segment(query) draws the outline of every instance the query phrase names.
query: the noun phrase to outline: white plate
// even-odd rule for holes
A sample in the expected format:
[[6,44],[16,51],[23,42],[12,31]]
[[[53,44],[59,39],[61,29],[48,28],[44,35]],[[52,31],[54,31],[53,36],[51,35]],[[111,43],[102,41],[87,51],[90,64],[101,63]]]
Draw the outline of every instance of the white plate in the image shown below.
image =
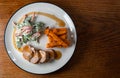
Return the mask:
[[[8,22],[8,23],[6,27],[5,34],[4,38],[5,36],[5,44],[7,52],[10,58],[14,63],[15,64],[20,68],[28,72],[36,74],[45,74],[53,72],[61,68],[62,67],[69,61],[73,54],[75,49],[77,39],[75,27],[71,19],[67,13],[63,10],[57,6],[49,3],[45,3],[37,2],[39,3],[34,3],[27,5],[26,5],[13,14],[13,15]],[[66,25],[66,27],[70,29],[70,33],[72,33],[74,43],[70,47],[66,48],[60,48],[62,49],[56,48],[54,49],[59,49],[61,51],[62,53],[62,57],[58,60],[53,61],[52,63],[38,64],[34,64],[30,63],[27,61],[22,57],[22,53],[18,52],[14,47],[12,43],[12,34],[13,30],[12,21],[17,21],[24,15],[30,12],[32,12],[33,11],[38,11],[47,13],[52,14],[65,21]],[[41,21],[42,21],[48,24],[48,25],[51,24],[52,26],[52,23],[51,22],[50,23],[48,18],[48,20],[44,19],[44,16]],[[44,40],[44,41],[41,42],[41,43],[43,42],[44,45],[44,42],[47,42],[43,39],[40,40]],[[51,20],[54,24],[54,22],[51,18]],[[44,48],[41,44],[40,46]]]

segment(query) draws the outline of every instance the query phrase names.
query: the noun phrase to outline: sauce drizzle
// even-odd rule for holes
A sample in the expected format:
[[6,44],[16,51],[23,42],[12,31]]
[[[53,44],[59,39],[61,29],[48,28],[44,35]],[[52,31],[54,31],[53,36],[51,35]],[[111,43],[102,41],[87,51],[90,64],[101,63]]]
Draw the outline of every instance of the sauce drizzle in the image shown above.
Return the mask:
[[58,60],[61,58],[62,54],[60,51],[56,50],[55,51],[55,59]]
[[[31,15],[35,13],[35,15],[42,15],[50,18],[57,22],[57,23],[60,27],[64,27],[65,26],[65,22],[59,18],[54,15],[42,12],[30,12],[27,14],[25,15],[29,15],[27,16]],[[21,23],[23,21],[24,17],[22,17],[19,21],[18,23]]]

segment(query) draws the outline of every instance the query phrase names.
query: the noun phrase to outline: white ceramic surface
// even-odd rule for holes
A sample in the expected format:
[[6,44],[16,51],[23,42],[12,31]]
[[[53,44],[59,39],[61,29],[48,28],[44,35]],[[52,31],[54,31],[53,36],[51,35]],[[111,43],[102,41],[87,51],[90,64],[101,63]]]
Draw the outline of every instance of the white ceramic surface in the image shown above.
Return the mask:
[[[7,52],[11,60],[20,68],[28,72],[36,74],[45,74],[53,72],[59,69],[65,65],[70,59],[72,56],[73,55],[76,44],[77,39],[75,27],[71,19],[67,13],[63,10],[57,6],[49,3],[45,3],[37,2],[39,3],[35,3],[29,4],[23,7],[17,11],[16,12],[10,19],[6,27],[5,34],[5,44]],[[60,50],[62,53],[62,57],[58,60],[56,60],[50,63],[40,64],[34,64],[30,63],[27,61],[22,57],[22,53],[18,52],[14,47],[12,43],[12,34],[13,30],[12,21],[17,21],[24,15],[30,12],[33,12],[31,11],[35,11],[39,12],[38,11],[47,13],[52,14],[65,21],[66,25],[66,27],[70,29],[70,33],[73,37],[73,42],[71,46],[67,48],[55,48],[53,49]],[[47,25],[51,26],[55,25],[56,22],[53,20],[44,16],[40,16],[40,19],[36,19],[39,21],[42,21],[46,23],[46,27]],[[47,44],[47,40],[46,36],[43,36],[40,40],[40,45],[39,43],[40,48],[46,49],[45,46],[46,42]],[[58,27],[57,25],[56,27]]]

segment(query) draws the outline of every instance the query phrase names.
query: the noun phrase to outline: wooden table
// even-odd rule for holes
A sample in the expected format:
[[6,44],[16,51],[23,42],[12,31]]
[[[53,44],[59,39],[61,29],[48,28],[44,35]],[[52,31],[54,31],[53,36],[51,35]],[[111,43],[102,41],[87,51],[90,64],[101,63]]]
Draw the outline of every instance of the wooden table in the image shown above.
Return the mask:
[[[120,78],[120,0],[0,0],[0,78]],[[73,56],[69,62],[61,69],[60,70],[50,74],[44,75],[37,75],[28,73],[20,69],[15,65],[12,62],[9,58],[5,50],[4,43],[4,30],[9,19],[12,14],[18,9],[24,5],[32,2],[36,2],[37,1],[49,2],[57,5],[64,9],[71,17],[74,21],[77,32],[78,40],[75,52]]]

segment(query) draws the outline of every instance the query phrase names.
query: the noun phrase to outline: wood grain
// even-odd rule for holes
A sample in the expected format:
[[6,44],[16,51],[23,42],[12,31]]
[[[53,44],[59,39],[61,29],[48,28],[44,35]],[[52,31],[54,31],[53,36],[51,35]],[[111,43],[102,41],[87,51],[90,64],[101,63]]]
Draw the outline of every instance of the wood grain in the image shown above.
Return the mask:
[[[11,0],[13,1],[7,0],[0,0],[0,52],[1,50],[0,59],[0,78],[74,78],[72,77],[79,78],[120,78],[120,23],[120,0]],[[71,17],[74,21],[77,32],[78,40],[76,49],[74,54],[70,61],[61,69],[60,70],[50,74],[44,75],[37,75],[28,73],[20,69],[15,65],[11,62],[5,50],[4,43],[4,30],[9,19],[12,14],[18,9],[24,5],[32,2],[36,2],[37,1],[49,2],[57,5],[64,9]]]

